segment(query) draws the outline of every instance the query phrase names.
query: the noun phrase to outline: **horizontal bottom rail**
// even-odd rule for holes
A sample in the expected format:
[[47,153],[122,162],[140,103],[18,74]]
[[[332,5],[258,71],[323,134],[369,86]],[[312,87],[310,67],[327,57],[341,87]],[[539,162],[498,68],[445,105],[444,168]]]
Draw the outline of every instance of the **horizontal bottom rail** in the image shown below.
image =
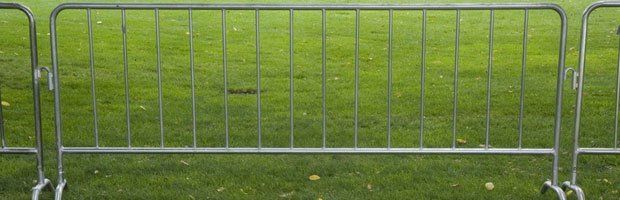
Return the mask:
[[0,148],[0,154],[36,154],[38,149],[32,148],[14,147],[7,147],[3,148]]
[[577,153],[582,154],[620,154],[620,148],[579,148],[577,151]]
[[200,154],[224,154],[228,153],[251,154],[302,154],[306,153],[311,154],[554,154],[554,149],[524,149],[502,148],[493,148],[489,149],[479,148],[413,148],[326,148],[182,148],[134,147],[130,148],[124,147],[62,147],[62,153],[81,154],[143,154],[147,153],[154,154],[189,154],[193,153]]

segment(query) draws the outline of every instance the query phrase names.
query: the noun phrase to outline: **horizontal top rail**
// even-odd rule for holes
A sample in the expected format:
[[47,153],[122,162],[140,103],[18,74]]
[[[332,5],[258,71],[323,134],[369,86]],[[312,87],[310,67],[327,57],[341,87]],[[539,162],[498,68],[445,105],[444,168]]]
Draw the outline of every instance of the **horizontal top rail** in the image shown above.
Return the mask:
[[473,4],[469,3],[457,4],[305,4],[307,5],[299,4],[113,4],[107,3],[103,4],[99,3],[66,3],[58,6],[51,15],[53,15],[64,9],[84,9],[88,8],[95,9],[164,9],[172,10],[185,9],[218,10],[222,9],[235,10],[287,10],[291,9],[298,10],[363,10],[483,10],[496,9],[500,10],[523,9],[550,9],[555,10],[559,13],[564,13],[564,10],[556,4],[545,3],[529,4],[516,3],[504,4]]
[[546,155],[554,154],[554,149],[524,149],[518,150],[511,148],[497,148],[493,149],[477,148],[428,148],[424,149],[414,148],[328,148],[265,148],[227,148],[223,147],[219,148],[177,148],[171,147],[167,148],[147,147],[133,147],[129,148],[125,147],[62,147],[63,152],[77,154],[94,154],[98,153],[109,154],[128,154],[151,153],[159,154],[202,153],[216,154],[221,153],[236,153],[259,154],[280,154],[284,153],[293,154],[313,154],[317,153],[334,154],[409,154],[413,153],[418,154],[495,154],[518,155],[523,154],[527,155],[540,154]]
[[34,23],[34,17],[31,10],[27,7],[17,3],[1,3],[0,1],[0,9],[14,9],[19,10],[26,14],[30,23]]
[[598,1],[600,2],[596,2],[587,7],[584,11],[584,15],[582,16],[587,16],[594,10],[598,8],[605,7],[616,7],[620,6],[620,1]]

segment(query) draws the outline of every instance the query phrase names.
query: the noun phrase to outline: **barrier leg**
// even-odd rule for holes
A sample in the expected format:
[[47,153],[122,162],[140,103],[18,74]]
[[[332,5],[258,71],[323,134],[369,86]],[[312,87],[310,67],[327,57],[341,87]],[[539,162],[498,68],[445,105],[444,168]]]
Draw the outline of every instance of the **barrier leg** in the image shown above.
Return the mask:
[[32,200],[38,200],[41,192],[44,189],[48,189],[49,191],[53,191],[53,187],[51,181],[48,179],[44,179],[44,181],[43,182],[39,182],[37,185],[32,188]]
[[572,191],[574,192],[577,199],[580,200],[584,200],[585,198],[585,194],[581,188],[577,185],[575,184],[571,184],[571,182],[570,181],[566,181],[562,183],[561,188],[565,191]]
[[555,185],[553,185],[551,181],[545,181],[541,189],[541,193],[543,194],[547,192],[547,190],[551,189],[556,193],[559,200],[566,200],[566,195],[563,189]]

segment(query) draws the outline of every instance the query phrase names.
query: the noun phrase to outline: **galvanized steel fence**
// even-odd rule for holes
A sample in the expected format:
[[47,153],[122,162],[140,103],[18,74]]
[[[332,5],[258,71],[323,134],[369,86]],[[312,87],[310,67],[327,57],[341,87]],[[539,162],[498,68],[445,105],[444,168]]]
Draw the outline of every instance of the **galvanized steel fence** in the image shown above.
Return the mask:
[[[558,184],[558,165],[562,104],[562,93],[567,27],[566,15],[563,9],[554,4],[457,4],[435,5],[302,5],[258,4],[252,5],[230,4],[106,4],[72,3],[59,5],[52,13],[50,20],[52,60],[55,88],[54,93],[55,127],[58,151],[58,182],[56,198],[60,199],[67,182],[64,175],[63,162],[65,154],[150,154],[173,153],[197,153],[216,154],[239,153],[264,154],[321,153],[370,154],[480,154],[495,155],[499,154],[546,155],[553,157],[553,163],[549,166],[552,176],[550,180],[544,183],[542,192],[552,189],[560,199],[565,199],[565,194]],[[527,54],[529,10],[547,10],[559,14],[559,23],[557,71],[553,133],[549,133],[554,145],[543,148],[529,148],[522,145],[524,107],[525,73]],[[85,12],[88,29],[89,57],[91,74],[90,81],[95,144],[91,146],[67,146],[63,141],[63,134],[61,114],[61,88],[59,75],[63,69],[59,62],[59,47],[57,25],[59,14],[65,10],[80,10]],[[518,142],[515,148],[495,148],[490,146],[492,72],[494,57],[494,26],[495,12],[499,10],[519,10],[524,12],[522,44],[523,48],[520,83],[521,89],[519,108]],[[488,56],[486,88],[485,143],[479,148],[463,148],[457,146],[458,78],[461,12],[468,10],[489,11]],[[191,77],[191,96],[193,145],[186,147],[166,147],[165,140],[162,86],[162,60],[160,38],[160,10],[186,10],[188,17],[189,48]],[[107,147],[99,145],[97,99],[94,67],[93,36],[91,13],[94,10],[119,10],[121,17],[124,95],[125,101],[126,147]],[[354,121],[354,147],[329,147],[326,140],[327,131],[326,86],[326,13],[337,10],[347,10],[355,12],[355,40]],[[222,49],[223,91],[225,119],[225,145],[220,147],[201,147],[197,145],[196,132],[196,109],[194,59],[195,54],[193,37],[194,31],[193,12],[197,10],[210,10],[221,11],[222,41]],[[391,105],[393,93],[392,85],[393,13],[398,10],[416,10],[422,12],[421,43],[421,55],[419,119],[419,146],[410,148],[394,147],[392,143],[392,123]],[[451,146],[446,148],[426,147],[424,139],[425,133],[425,97],[427,12],[438,10],[454,11],[455,19],[454,87]],[[132,145],[128,72],[127,17],[126,10],[140,10],[153,11],[155,31],[159,133],[159,146],[147,147],[136,147]],[[387,76],[386,116],[387,126],[385,136],[387,143],[382,147],[362,147],[358,145],[359,76],[360,12],[367,10],[383,11],[388,13]],[[231,10],[245,10],[254,11],[255,38],[257,126],[256,147],[234,147],[230,145],[228,85],[227,24],[226,13]],[[276,10],[288,12],[289,18],[289,102],[289,147],[267,147],[263,146],[261,92],[261,38],[260,21],[261,11]],[[321,85],[322,147],[295,147],[294,93],[295,89],[293,80],[295,60],[294,25],[295,12],[303,10],[321,11],[321,56],[322,60]]]
[[[618,55],[615,65],[616,71],[615,104],[614,102],[613,132],[611,136],[612,145],[602,147],[584,147],[580,146],[580,137],[582,121],[582,108],[584,100],[584,87],[589,86],[583,82],[586,78],[585,68],[586,64],[587,41],[593,37],[588,37],[588,30],[589,20],[592,13],[600,8],[607,8],[620,7],[620,2],[614,1],[604,1],[591,4],[586,8],[582,16],[581,27],[580,49],[579,54],[579,67],[577,71],[574,71],[574,77],[578,77],[578,81],[575,85],[577,89],[575,112],[575,117],[572,162],[571,179],[562,183],[562,189],[574,191],[578,199],[585,199],[584,192],[577,182],[578,168],[579,164],[578,159],[581,154],[590,155],[616,155],[620,154],[618,135],[618,117],[620,110],[620,70],[620,46],[617,47]],[[620,27],[613,27],[617,28],[614,34],[620,35]],[[598,97],[587,97],[595,101]],[[610,138],[606,138],[605,141],[609,141]]]
[[[31,81],[32,89],[32,95],[34,111],[34,133],[32,134],[34,137],[35,143],[33,147],[28,147],[12,146],[7,140],[7,136],[11,137],[11,133],[5,132],[5,121],[3,109],[4,105],[0,106],[0,137],[1,143],[0,154],[27,154],[36,156],[36,166],[37,178],[36,185],[32,189],[32,199],[38,199],[40,194],[44,188],[53,188],[52,184],[45,176],[43,168],[43,150],[41,126],[40,88],[39,80],[40,80],[42,71],[48,71],[48,79],[51,74],[47,68],[38,66],[37,42],[36,35],[36,27],[34,15],[32,13],[27,7],[16,3],[0,3],[0,12],[8,9],[21,11],[25,15],[28,22],[29,42],[31,73],[32,77]],[[21,67],[19,66],[3,66],[5,71],[10,67]],[[4,83],[7,85],[15,84],[17,83]],[[3,100],[1,96],[0,100]]]

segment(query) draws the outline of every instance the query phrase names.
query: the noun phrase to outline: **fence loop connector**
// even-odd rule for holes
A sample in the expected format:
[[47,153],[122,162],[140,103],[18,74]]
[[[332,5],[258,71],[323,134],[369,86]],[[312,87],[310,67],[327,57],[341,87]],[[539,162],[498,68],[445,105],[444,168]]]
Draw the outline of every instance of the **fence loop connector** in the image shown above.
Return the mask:
[[54,89],[53,76],[54,78],[53,72],[52,74],[48,67],[39,67],[37,71],[37,79],[40,79],[41,77],[41,71],[45,71],[47,73],[48,89],[49,91],[53,91]]
[[567,72],[572,71],[572,89],[575,90],[577,89],[579,85],[578,84],[579,73],[573,68],[572,67],[568,67],[564,69],[564,80],[566,80],[568,76],[569,73]]

